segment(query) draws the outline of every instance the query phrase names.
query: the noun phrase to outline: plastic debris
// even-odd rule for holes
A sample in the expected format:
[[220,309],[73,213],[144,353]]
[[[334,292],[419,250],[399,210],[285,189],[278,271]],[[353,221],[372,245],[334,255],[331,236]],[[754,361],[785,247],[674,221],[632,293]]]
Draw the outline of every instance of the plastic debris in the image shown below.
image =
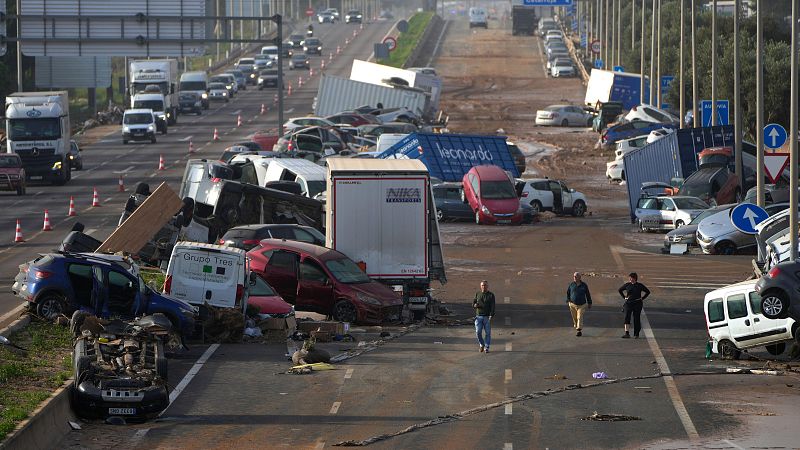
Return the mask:
[[72,430],[81,430],[82,428],[80,424],[76,422],[72,421],[68,421],[68,423]]
[[640,417],[627,415],[615,414],[600,414],[595,411],[592,415],[580,420],[605,421],[635,421],[642,420]]
[[244,333],[247,336],[254,337],[258,337],[262,336],[262,333],[260,328],[254,327],[253,328],[247,327],[249,328],[245,328]]
[[596,372],[592,374],[592,377],[595,379],[607,379],[609,378],[607,374],[604,372]]

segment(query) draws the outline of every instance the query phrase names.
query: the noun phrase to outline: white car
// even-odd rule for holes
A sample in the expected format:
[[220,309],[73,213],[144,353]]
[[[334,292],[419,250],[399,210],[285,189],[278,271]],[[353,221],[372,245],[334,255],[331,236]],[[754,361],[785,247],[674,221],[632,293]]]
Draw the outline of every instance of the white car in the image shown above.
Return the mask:
[[644,196],[639,198],[635,212],[636,221],[640,230],[644,232],[654,230],[660,231],[677,229],[681,226],[689,223],[697,216],[709,208],[708,204],[696,197],[686,196],[668,196]]
[[564,77],[574,77],[576,74],[576,70],[574,65],[570,59],[557,59],[551,66],[550,74],[553,78]]
[[606,175],[607,179],[612,182],[625,180],[624,162],[624,158],[618,158],[611,161],[607,162],[607,166]]
[[213,82],[209,84],[209,92],[208,92],[210,100],[223,100],[228,103],[229,99],[229,91],[224,83]]
[[589,113],[578,106],[566,105],[552,105],[542,110],[538,110],[535,121],[536,125],[565,126],[591,126],[593,116]]
[[622,140],[616,142],[615,158],[621,158],[626,154],[631,151],[642,147],[647,144],[647,137],[643,136],[636,137]]
[[563,181],[544,179],[515,179],[515,185],[520,198],[520,203],[530,205],[533,214],[543,211],[550,211],[560,214],[571,214],[577,217],[582,217],[587,211],[586,195],[567,187]]
[[544,38],[544,39],[546,43],[551,41],[552,40],[559,40],[564,41],[564,37],[563,33],[559,30],[549,30],[546,34]]
[[662,138],[675,131],[674,129],[666,128],[659,128],[661,129],[654,130],[650,132],[646,139],[646,143],[651,143],[656,141]]
[[309,127],[314,126],[332,127],[336,125],[326,119],[318,117],[309,116],[307,117],[302,117],[292,118],[288,120],[284,125],[284,129],[288,132],[296,129]]
[[649,105],[637,105],[633,107],[623,119],[628,122],[633,121],[639,121],[659,123],[669,123],[679,125],[680,119],[674,115],[662,109]]

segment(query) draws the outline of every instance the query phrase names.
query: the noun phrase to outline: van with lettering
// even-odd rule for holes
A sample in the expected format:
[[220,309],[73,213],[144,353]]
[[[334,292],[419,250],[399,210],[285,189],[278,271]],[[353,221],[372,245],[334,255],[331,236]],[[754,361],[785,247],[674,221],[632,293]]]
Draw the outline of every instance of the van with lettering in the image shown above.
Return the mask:
[[237,248],[203,243],[182,241],[175,244],[168,266],[163,289],[164,293],[183,300],[194,305],[208,304],[215,307],[228,308],[243,308],[246,303],[246,293],[248,266],[245,251]]

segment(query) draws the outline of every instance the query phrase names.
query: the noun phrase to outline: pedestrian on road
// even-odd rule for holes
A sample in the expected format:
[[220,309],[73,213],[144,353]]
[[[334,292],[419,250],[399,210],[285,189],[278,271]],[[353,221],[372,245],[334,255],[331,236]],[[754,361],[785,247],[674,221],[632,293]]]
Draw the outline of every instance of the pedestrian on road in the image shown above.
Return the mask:
[[587,284],[581,281],[581,272],[576,272],[572,275],[574,281],[570,283],[567,289],[567,303],[570,309],[574,329],[576,330],[576,336],[582,336],[583,317],[586,310],[591,308],[592,302],[591,295]]
[[493,293],[488,290],[488,282],[484,279],[480,284],[480,292],[475,293],[475,298],[472,305],[475,310],[476,317],[475,324],[476,335],[480,346],[480,352],[489,353],[491,338],[491,320],[495,312],[495,297]]
[[640,316],[643,306],[643,302],[650,294],[650,290],[645,286],[638,282],[638,274],[632,271],[629,275],[629,282],[620,287],[618,291],[625,301],[623,308],[625,315],[624,328],[625,332],[622,338],[630,338],[629,329],[631,321],[631,316],[633,316],[634,334],[634,338],[638,339],[641,328]]

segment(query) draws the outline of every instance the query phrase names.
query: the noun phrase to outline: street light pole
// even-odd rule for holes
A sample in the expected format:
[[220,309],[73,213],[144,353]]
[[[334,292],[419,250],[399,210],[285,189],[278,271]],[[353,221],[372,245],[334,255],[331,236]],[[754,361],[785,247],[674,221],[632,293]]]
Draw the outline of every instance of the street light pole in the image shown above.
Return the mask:
[[610,51],[609,62],[609,66],[613,67],[613,66],[618,64],[615,57],[616,36],[615,33],[617,25],[616,8],[616,4],[617,0],[611,0],[611,20],[610,43],[609,47]]
[[692,115],[693,121],[692,125],[695,129],[698,127],[700,118],[698,116],[697,105],[698,107],[698,89],[697,74],[696,51],[696,24],[695,20],[696,12],[696,0],[691,0],[691,25],[692,29],[691,34],[691,48],[692,70]]
[[657,13],[657,26],[656,24],[657,32],[657,37],[656,56],[657,60],[656,69],[656,81],[657,96],[655,104],[656,107],[661,108],[662,100],[661,75],[661,70],[660,66],[661,60],[660,46],[661,42],[661,0],[658,0],[657,5],[658,10]]
[[654,100],[656,95],[654,78],[655,76],[655,46],[656,24],[656,0],[652,0],[652,8],[651,31],[651,40],[650,63],[650,77],[649,100],[649,105],[655,105]]
[[621,31],[622,25],[622,0],[617,0],[617,30],[616,47],[617,51],[616,60],[618,65],[622,65],[621,54],[621,44],[622,38],[621,40],[622,35]]
[[[790,227],[789,231],[790,239],[790,261],[796,261],[798,253],[798,191],[798,107],[797,103],[798,91],[798,57],[797,53],[798,49],[797,37],[798,29],[797,21],[798,17],[798,0],[792,0],[791,55],[790,113],[789,127],[790,153],[790,166],[789,207]],[[761,129],[755,131],[761,134]]]
[[718,125],[717,114],[717,107],[716,103],[717,99],[716,92],[716,68],[717,60],[716,37],[716,31],[717,0],[712,0],[712,8],[711,43],[711,125],[714,126]]
[[631,50],[635,50],[635,12],[636,0],[632,0],[631,3]]
[[645,93],[645,47],[644,42],[646,29],[645,28],[645,11],[646,13],[645,4],[646,0],[642,0],[641,19],[640,48],[640,104],[646,104]]
[[734,139],[735,173],[739,180],[740,192],[743,198],[745,193],[742,191],[745,185],[744,180],[742,154],[742,135],[740,91],[740,53],[739,30],[740,0],[734,0],[734,7],[734,84],[734,130],[735,134]]
[[756,0],[757,30],[756,61],[756,128],[755,132],[757,141],[756,148],[757,163],[756,168],[757,200],[757,205],[763,207],[765,202],[764,169],[764,152],[763,131],[764,126],[763,73],[762,57],[763,47],[763,27],[761,11],[761,4],[762,0]]
[[679,57],[679,112],[680,124],[679,126],[681,129],[685,127],[684,114],[685,116],[685,95],[684,66],[684,54],[685,32],[685,0],[680,0],[680,34]]

